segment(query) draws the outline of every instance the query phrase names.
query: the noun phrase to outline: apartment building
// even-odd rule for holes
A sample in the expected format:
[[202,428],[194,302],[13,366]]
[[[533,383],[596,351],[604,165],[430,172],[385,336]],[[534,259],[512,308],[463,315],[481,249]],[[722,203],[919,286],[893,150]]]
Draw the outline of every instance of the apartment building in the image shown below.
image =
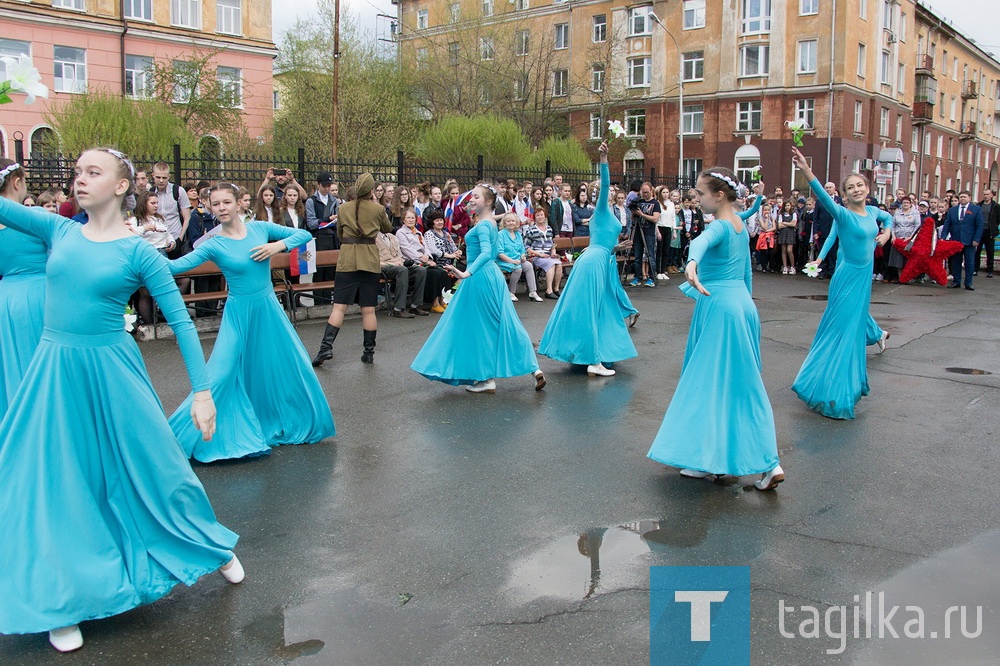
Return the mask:
[[1000,62],[926,6],[913,0],[686,0],[619,4],[601,0],[569,0],[555,3],[532,0],[398,0],[401,61],[419,63],[447,43],[451,64],[487,56],[516,70],[530,43],[550,49],[547,78],[534,81],[567,117],[573,133],[595,150],[608,119],[622,119],[630,135],[612,156],[626,169],[690,175],[717,163],[745,174],[760,164],[769,183],[802,188],[804,184],[790,163],[792,140],[784,121],[802,120],[809,124],[803,147],[818,175],[837,181],[853,170],[870,171],[880,190],[973,187],[997,182],[997,153],[1000,146]]
[[[88,90],[100,89],[138,98],[148,95],[148,71],[154,61],[185,61],[196,48],[204,53],[219,50],[215,60],[217,76],[223,79],[244,111],[245,125],[250,136],[263,136],[270,128],[272,113],[272,62],[277,53],[271,37],[271,0],[0,0],[0,55],[14,58],[29,55],[51,93],[48,100],[41,99],[27,106],[15,95],[14,103],[0,107],[0,154],[12,155],[15,136],[23,139],[26,153],[45,151],[54,147],[54,132],[45,120],[48,109]],[[204,137],[208,141],[225,146],[225,137]],[[5,65],[0,62],[0,80],[6,78]]]

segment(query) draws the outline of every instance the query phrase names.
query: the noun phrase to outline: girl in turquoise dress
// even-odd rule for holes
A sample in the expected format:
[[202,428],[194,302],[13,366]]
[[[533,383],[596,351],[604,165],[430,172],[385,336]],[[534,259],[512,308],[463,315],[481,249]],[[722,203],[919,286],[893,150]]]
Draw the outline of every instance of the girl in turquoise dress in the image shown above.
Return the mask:
[[807,266],[818,266],[825,258],[835,241],[840,241],[836,272],[830,282],[827,306],[822,317],[809,352],[791,388],[810,408],[827,417],[837,419],[854,419],[856,402],[869,393],[866,363],[866,345],[877,344],[883,350],[888,336],[869,315],[875,242],[884,243],[888,238],[893,219],[887,212],[865,204],[869,191],[868,181],[859,174],[852,174],[846,178],[841,188],[846,206],[838,206],[815,177],[801,152],[794,148],[794,162],[807,178],[819,205],[824,206],[834,219],[832,229],[817,258]]
[[122,223],[122,202],[133,187],[135,168],[118,152],[100,148],[84,152],[76,163],[76,200],[90,216],[86,226],[38,208],[27,208],[0,197],[0,224],[42,240],[52,250],[48,261],[44,328],[39,345],[0,427],[0,513],[3,517],[3,537],[0,541],[0,634],[48,632],[51,644],[62,652],[80,648],[83,639],[77,623],[115,615],[165,596],[177,583],[192,584],[201,576],[218,569],[232,584],[243,580],[243,570],[232,551],[238,536],[218,523],[203,488],[168,425],[133,338],[125,331],[123,314],[129,297],[142,285],[149,289],[174,330],[195,392],[190,414],[205,440],[214,434],[215,412],[198,337],[173,280],[166,259]]
[[566,363],[587,365],[588,376],[612,376],[616,372],[604,364],[636,357],[637,353],[629,335],[624,317],[634,312],[629,301],[627,312],[619,299],[624,293],[618,274],[614,251],[623,226],[612,213],[608,201],[610,181],[607,159],[607,142],[600,145],[600,190],[597,197],[597,206],[590,220],[590,245],[575,262],[560,298],[551,315],[542,337],[539,349],[540,354]]
[[680,379],[648,457],[664,464],[681,468],[681,475],[692,478],[762,474],[755,486],[760,490],[772,490],[785,479],[779,463],[773,414],[761,376],[760,319],[752,298],[752,275],[748,231],[731,204],[736,200],[738,184],[732,171],[718,167],[703,171],[696,186],[702,209],[716,217],[690,245],[686,276],[689,282],[681,290],[696,300]]
[[[42,333],[45,292],[45,267],[49,251],[48,246],[40,239],[0,225],[0,329],[0,421],[6,412],[11,398],[14,394],[34,354]],[[0,158],[0,196],[18,204],[27,196],[24,172],[20,165],[6,158]]]
[[492,219],[495,193],[481,184],[472,190],[470,205],[482,222],[474,226],[466,235],[468,267],[466,272],[451,266],[446,267],[452,276],[463,280],[443,315],[410,367],[429,379],[453,385],[465,385],[468,391],[478,393],[496,393],[496,378],[531,374],[535,381],[535,391],[545,387],[545,379],[538,365],[530,337],[520,321],[511,301],[506,281],[496,262],[499,251],[498,230]]
[[272,446],[318,442],[336,434],[331,411],[304,346],[274,297],[269,258],[310,241],[311,233],[262,221],[244,222],[238,213],[239,193],[233,184],[214,185],[209,196],[212,211],[221,224],[221,232],[198,246],[193,252],[169,264],[175,276],[210,260],[217,264],[227,279],[228,296],[219,333],[207,366],[214,398],[219,407],[217,430],[211,441],[203,441],[187,416],[193,397],[189,396],[170,417],[170,425],[187,455],[204,462],[268,454]]

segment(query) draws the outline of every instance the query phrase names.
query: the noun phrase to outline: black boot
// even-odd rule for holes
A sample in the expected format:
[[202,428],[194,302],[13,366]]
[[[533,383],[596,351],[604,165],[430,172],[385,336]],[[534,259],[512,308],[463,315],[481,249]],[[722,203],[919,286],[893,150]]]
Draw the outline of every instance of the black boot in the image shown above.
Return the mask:
[[332,359],[332,346],[339,332],[340,328],[327,323],[322,341],[318,352],[312,361],[312,367],[320,367],[325,361]]
[[363,363],[373,363],[374,357],[374,349],[376,345],[376,330],[363,330],[364,338],[364,351],[361,359]]

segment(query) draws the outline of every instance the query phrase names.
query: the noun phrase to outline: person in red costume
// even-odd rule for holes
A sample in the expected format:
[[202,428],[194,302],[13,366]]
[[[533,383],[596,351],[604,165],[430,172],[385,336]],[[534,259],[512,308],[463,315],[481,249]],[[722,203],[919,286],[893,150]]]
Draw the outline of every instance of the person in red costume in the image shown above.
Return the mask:
[[[899,282],[904,285],[925,273],[942,286],[947,284],[946,259],[964,250],[961,241],[939,240],[933,218],[925,215],[921,225],[916,234],[909,240],[894,240],[894,247],[907,258],[906,266],[900,271]],[[920,205],[922,213],[927,210],[923,201]]]

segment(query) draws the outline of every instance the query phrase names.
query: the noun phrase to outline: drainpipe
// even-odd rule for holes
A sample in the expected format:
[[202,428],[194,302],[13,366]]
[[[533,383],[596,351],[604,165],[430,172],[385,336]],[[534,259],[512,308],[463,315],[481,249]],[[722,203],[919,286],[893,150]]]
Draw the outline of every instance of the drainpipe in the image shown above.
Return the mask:
[[831,40],[830,57],[829,105],[828,112],[828,120],[827,131],[828,135],[826,153],[826,182],[833,180],[831,173],[832,136],[834,104],[834,88],[836,53],[836,19],[837,5],[836,0],[832,0],[831,13],[831,25],[830,36]]
[[125,38],[128,31],[128,24],[126,19],[125,6],[126,0],[121,0],[120,5],[120,13],[122,26],[122,30],[119,41],[120,51],[120,67],[122,96],[127,96],[126,66]]

